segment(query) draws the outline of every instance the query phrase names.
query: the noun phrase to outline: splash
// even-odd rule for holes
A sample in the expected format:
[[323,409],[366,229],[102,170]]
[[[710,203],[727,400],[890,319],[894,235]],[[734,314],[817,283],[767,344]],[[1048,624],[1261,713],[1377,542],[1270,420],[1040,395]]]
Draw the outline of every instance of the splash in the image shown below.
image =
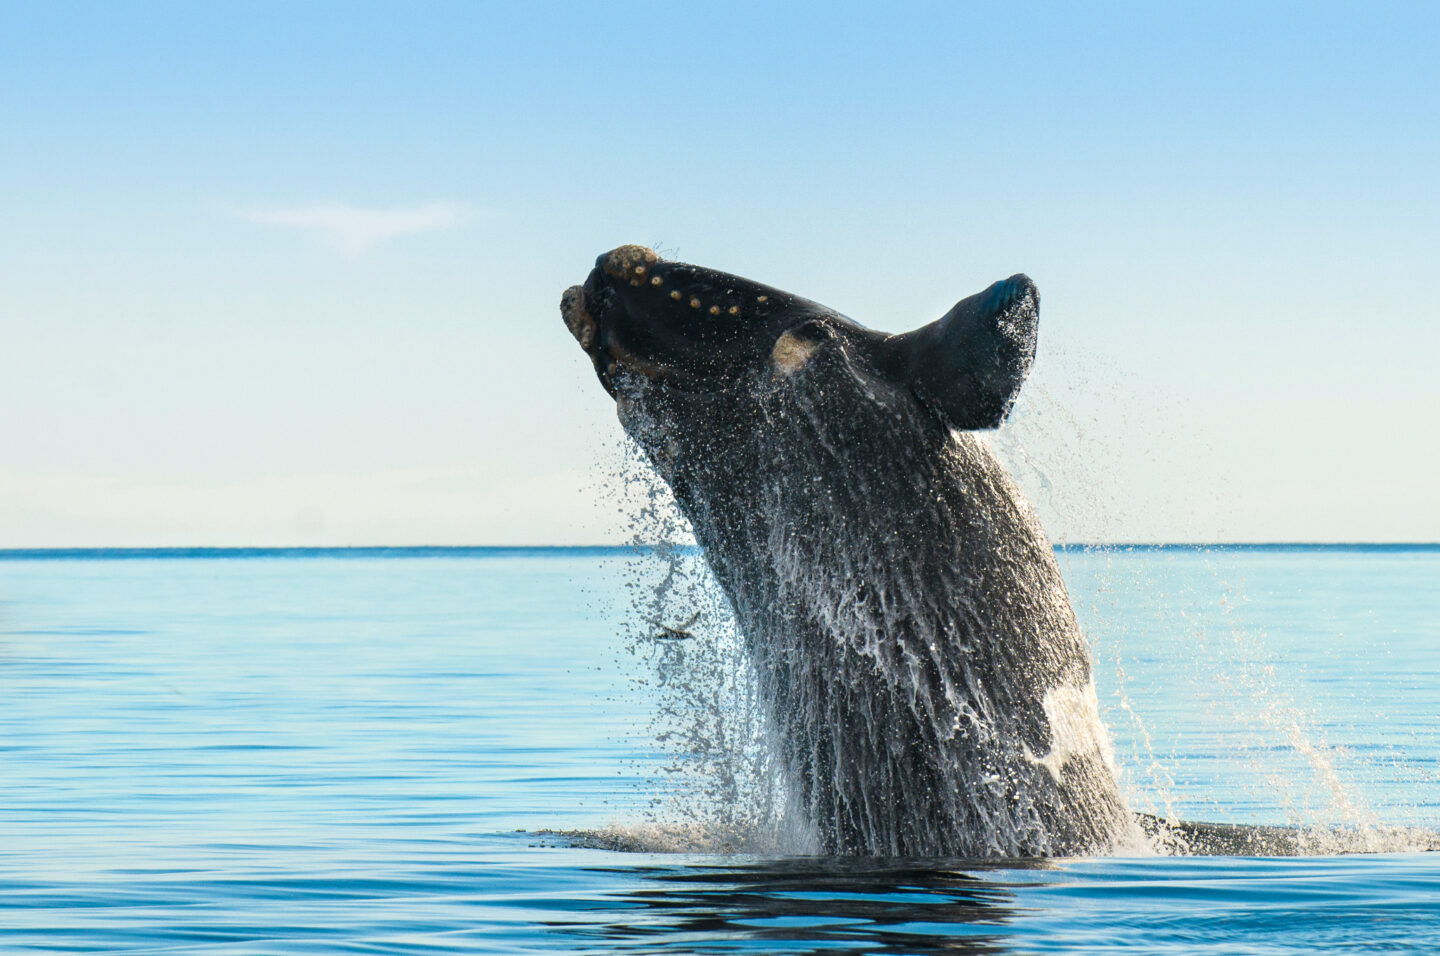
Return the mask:
[[[637,852],[797,855],[817,853],[817,839],[784,774],[760,694],[760,683],[730,605],[701,554],[667,487],[634,443],[625,444],[616,480],[627,502],[637,553],[625,583],[628,625],[623,649],[644,665],[634,688],[648,698],[655,712],[651,731],[666,760],[645,820],[553,834],[573,846]],[[1172,796],[1174,766],[1159,757],[1144,720],[1125,693],[1125,661],[1113,632],[1101,644],[1114,652],[1114,677],[1102,675],[1098,683],[1119,687],[1109,710],[1134,722],[1142,749],[1125,757],[1147,778],[1145,788],[1130,788],[1132,806],[1139,802],[1142,837],[1118,841],[1109,849],[1121,854],[1292,856],[1334,853],[1403,852],[1440,848],[1440,834],[1419,827],[1386,827],[1366,805],[1362,793],[1338,766],[1337,755],[1313,729],[1313,718],[1276,688],[1272,669],[1247,664],[1258,637],[1235,624],[1228,648],[1212,648],[1205,629],[1196,624],[1195,653],[1213,672],[1216,697],[1260,730],[1256,740],[1236,742],[1256,760],[1281,740],[1311,769],[1320,789],[1334,797],[1320,820],[1313,799],[1283,797],[1290,812],[1284,826],[1183,823]],[[1053,777],[1072,751],[1101,750],[1109,762],[1111,743],[1097,714],[1094,688],[1065,688],[1045,701],[1050,724],[1063,729],[1048,753],[1027,755]],[[1314,790],[1291,769],[1266,775],[1276,793]],[[1153,582],[1128,585],[1154,589]]]
[[[824,853],[871,855],[1041,856],[1127,849],[1146,839],[1120,792],[1088,647],[1041,525],[979,430],[1004,421],[1033,358],[1038,302],[1030,279],[1017,275],[959,303],[941,320],[897,337],[872,332],[818,305],[739,277],[661,259],[652,250],[627,245],[600,257],[589,276],[562,296],[562,317],[592,362],[630,438],[661,478],[704,556],[674,540],[681,527],[659,482],[651,484],[639,528],[658,563],[629,583],[640,627],[626,647],[647,663],[657,698],[657,739],[677,756],[666,810],[727,829],[799,821]],[[1350,820],[1364,817],[1323,748],[1288,718],[1291,742]],[[1045,471],[1019,443],[1019,458],[1050,492]],[[1145,728],[1122,691],[1120,709]],[[1094,507],[1100,521],[1114,521],[1114,509]]]
[[752,661],[746,651],[732,609],[694,541],[693,533],[666,486],[635,443],[627,439],[618,451],[614,485],[627,515],[637,556],[629,562],[623,584],[627,623],[622,642],[623,653],[641,664],[632,689],[645,697],[651,713],[650,732],[663,759],[644,822],[613,825],[575,840],[584,845],[666,852],[731,852],[803,854],[813,851],[814,839],[796,809],[777,766]]
[[[1099,586],[1083,596],[1071,586],[1071,598],[1083,618],[1090,622],[1085,632],[1096,662],[1104,665],[1094,682],[1105,703],[1101,716],[1135,742],[1136,748],[1115,764],[1117,776],[1130,807],[1159,820],[1178,820],[1174,803],[1175,767],[1160,754],[1147,721],[1130,694],[1126,650],[1134,645],[1124,623],[1129,619],[1113,602],[1124,592],[1153,589],[1153,582],[1140,581],[1114,562],[1108,550],[1088,543],[1113,540],[1118,506],[1102,463],[1112,460],[1124,450],[1106,446],[1071,409],[1066,387],[1098,370],[1105,379],[1114,381],[1116,370],[1107,367],[1103,357],[1081,351],[1046,358],[1045,368],[1056,370],[1049,386],[1041,375],[1022,394],[1006,427],[987,437],[990,445],[1051,528],[1061,529],[1062,540],[1077,542],[1061,547],[1059,559],[1067,578],[1073,577],[1076,557],[1105,563]],[[1171,852],[1178,841],[1161,839],[1153,847],[1156,852]]]
[[[1299,855],[1371,852],[1403,852],[1440,847],[1440,833],[1421,827],[1387,825],[1370,804],[1362,781],[1375,768],[1326,740],[1318,711],[1300,704],[1269,662],[1265,633],[1243,623],[1244,585],[1229,582],[1222,552],[1204,551],[1188,580],[1161,582],[1147,564],[1118,560],[1113,550],[1080,545],[1067,548],[1060,560],[1069,573],[1081,557],[1095,581],[1088,589],[1071,588],[1100,668],[1096,681],[1106,704],[1101,713],[1128,741],[1118,771],[1129,805],[1138,811],[1154,851],[1167,854],[1228,853]],[[1072,412],[1065,390],[1101,369],[1113,389],[1119,374],[1095,354],[1075,351],[1051,356],[1049,385],[1032,380],[1005,429],[995,434],[992,445],[1051,526],[1082,542],[1114,540],[1126,519],[1105,463],[1128,451],[1110,446]],[[1159,634],[1141,631],[1133,604],[1138,596],[1153,607],[1153,630],[1176,634],[1174,668],[1191,676],[1178,685],[1191,693],[1235,763],[1251,770],[1250,803],[1278,807],[1282,825],[1183,823],[1186,814],[1234,811],[1214,801],[1182,808],[1175,782],[1187,770],[1174,755],[1167,756],[1128,688],[1136,648],[1152,647]],[[1117,401],[1115,412],[1124,416],[1131,402]],[[1135,430],[1113,427],[1106,435]]]

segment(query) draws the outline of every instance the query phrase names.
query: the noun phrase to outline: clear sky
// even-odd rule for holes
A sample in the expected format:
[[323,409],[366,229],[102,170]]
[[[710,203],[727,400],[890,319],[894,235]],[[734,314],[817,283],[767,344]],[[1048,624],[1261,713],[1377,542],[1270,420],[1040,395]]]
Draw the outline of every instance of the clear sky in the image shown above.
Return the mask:
[[606,249],[628,242],[786,287],[887,331],[919,325],[994,280],[1024,270],[1042,289],[1041,355],[1013,427],[998,436],[1057,537],[1126,540],[1440,540],[1440,4],[1289,3],[817,4],[735,3],[0,3],[0,546],[576,543],[625,538],[606,472],[618,459],[614,410],[558,318],[558,297]]

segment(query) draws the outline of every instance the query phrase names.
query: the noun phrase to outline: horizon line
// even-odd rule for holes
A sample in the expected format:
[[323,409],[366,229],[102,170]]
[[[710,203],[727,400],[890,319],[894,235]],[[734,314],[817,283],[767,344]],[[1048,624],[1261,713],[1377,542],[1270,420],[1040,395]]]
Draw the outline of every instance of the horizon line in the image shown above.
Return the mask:
[[[667,547],[686,552],[700,551],[699,544],[629,543],[625,544],[465,545],[184,546],[54,547],[0,548],[0,561],[46,560],[161,559],[214,559],[336,557],[362,558],[375,557],[465,557],[539,555],[545,553],[602,556],[614,556],[652,552]],[[1351,542],[1252,541],[1246,542],[1064,542],[1051,545],[1053,552],[1088,551],[1209,551],[1217,552],[1272,551],[1334,551],[1440,552],[1440,542]]]

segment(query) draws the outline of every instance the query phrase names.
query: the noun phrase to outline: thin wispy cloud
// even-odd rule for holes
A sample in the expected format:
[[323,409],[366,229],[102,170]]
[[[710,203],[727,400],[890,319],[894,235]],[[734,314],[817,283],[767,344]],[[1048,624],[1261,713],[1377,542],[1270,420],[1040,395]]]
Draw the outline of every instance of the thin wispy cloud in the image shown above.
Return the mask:
[[329,203],[298,206],[242,209],[235,213],[243,220],[257,224],[289,228],[309,233],[323,243],[347,252],[361,252],[383,242],[405,236],[455,227],[465,219],[465,208],[458,203],[432,202],[413,205],[390,207],[359,207],[344,203]]

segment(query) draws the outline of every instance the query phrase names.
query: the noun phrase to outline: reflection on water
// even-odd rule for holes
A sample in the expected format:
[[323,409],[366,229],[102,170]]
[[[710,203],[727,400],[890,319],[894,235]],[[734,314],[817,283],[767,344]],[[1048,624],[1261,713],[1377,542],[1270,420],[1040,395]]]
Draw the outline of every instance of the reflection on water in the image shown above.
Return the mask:
[[607,942],[634,951],[705,952],[782,949],[796,954],[845,948],[874,953],[993,953],[1009,951],[1000,930],[1017,915],[1012,881],[1027,870],[1048,870],[1049,864],[1025,862],[989,865],[966,862],[816,858],[753,862],[733,865],[596,869],[596,873],[614,872],[642,876],[645,886],[597,902],[592,909],[546,922],[549,927],[582,940]]
[[752,863],[586,868],[594,882],[613,887],[604,897],[576,901],[542,923],[561,940],[556,947],[572,952],[732,953],[737,952],[796,953],[845,952],[927,954],[1037,952],[1074,953],[1138,952],[1190,956],[1196,953],[1433,953],[1440,949],[1440,855],[1414,854],[1271,859],[1207,858],[1076,859],[1049,863],[950,861],[784,860]]

